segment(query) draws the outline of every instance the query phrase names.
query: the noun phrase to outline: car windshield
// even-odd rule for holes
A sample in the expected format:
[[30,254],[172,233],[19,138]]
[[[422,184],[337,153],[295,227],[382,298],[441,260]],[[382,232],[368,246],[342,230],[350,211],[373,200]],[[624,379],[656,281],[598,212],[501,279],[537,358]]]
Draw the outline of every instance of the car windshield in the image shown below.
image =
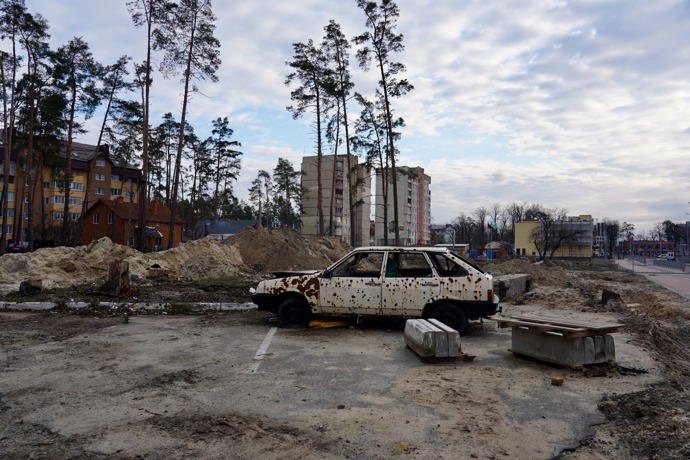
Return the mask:
[[375,277],[380,275],[383,262],[384,252],[359,252],[351,255],[339,263],[332,270],[332,276],[337,277]]

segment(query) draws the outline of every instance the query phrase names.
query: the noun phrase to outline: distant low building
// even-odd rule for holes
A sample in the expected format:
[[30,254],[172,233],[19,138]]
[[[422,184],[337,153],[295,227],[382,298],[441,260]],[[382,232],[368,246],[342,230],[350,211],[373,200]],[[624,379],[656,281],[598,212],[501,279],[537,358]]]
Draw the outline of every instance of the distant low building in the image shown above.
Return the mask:
[[213,222],[206,221],[197,223],[191,230],[189,233],[189,237],[193,240],[203,238],[207,236],[212,236],[218,239],[223,240],[232,236],[241,230],[246,227],[256,225],[256,219],[251,219],[249,220],[211,221]]
[[[581,215],[579,216],[569,217],[565,220],[551,222],[548,239],[552,242],[545,250],[545,257],[564,258],[591,258],[593,254],[593,218],[589,215]],[[529,220],[515,223],[515,256],[539,256],[539,252],[533,236],[545,231],[543,224],[536,220]],[[556,243],[558,247],[553,249]]]
[[[88,244],[93,241],[107,236],[115,243],[131,246],[136,246],[137,229],[139,228],[139,220],[138,205],[123,200],[120,198],[116,200],[99,199],[85,212],[83,223],[81,244]],[[167,247],[169,235],[171,211],[162,204],[155,201],[149,203],[145,233],[146,241],[145,246],[147,250],[154,250]],[[182,240],[183,227],[184,221],[176,215],[173,239],[173,247],[178,245]]]

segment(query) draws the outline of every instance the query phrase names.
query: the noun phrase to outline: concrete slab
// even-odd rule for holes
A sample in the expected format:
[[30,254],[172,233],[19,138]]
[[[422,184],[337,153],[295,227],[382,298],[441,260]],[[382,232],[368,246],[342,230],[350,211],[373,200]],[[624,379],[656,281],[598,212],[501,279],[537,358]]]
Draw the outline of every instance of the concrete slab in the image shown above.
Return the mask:
[[421,358],[451,358],[463,356],[460,343],[460,337],[458,332],[437,320],[433,319],[412,319],[406,321],[404,333],[404,338],[406,345],[417,353]]

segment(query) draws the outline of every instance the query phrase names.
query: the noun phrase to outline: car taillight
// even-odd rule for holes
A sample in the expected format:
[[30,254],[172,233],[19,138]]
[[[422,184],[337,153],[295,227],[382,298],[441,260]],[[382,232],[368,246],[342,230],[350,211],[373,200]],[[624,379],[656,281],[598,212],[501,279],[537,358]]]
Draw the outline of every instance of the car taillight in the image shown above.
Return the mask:
[[487,293],[488,302],[493,302],[494,298],[494,294],[493,290],[488,290]]

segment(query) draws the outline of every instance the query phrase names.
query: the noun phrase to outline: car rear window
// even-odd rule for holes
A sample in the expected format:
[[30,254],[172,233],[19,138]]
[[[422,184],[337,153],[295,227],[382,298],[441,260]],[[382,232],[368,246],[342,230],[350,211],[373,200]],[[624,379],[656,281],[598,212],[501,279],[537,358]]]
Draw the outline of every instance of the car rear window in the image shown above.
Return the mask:
[[432,257],[440,276],[444,277],[455,276],[465,276],[469,274],[466,269],[451,259],[447,257],[443,254],[433,254]]

